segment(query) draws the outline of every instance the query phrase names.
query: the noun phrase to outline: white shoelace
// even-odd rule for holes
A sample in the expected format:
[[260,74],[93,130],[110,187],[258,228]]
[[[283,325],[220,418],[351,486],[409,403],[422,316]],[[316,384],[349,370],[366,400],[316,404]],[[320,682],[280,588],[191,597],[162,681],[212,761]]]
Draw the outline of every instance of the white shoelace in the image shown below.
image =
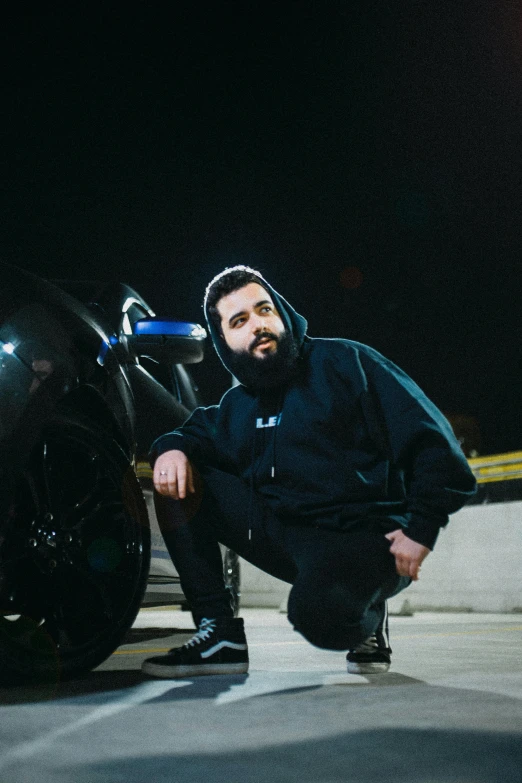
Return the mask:
[[207,640],[212,632],[215,628],[215,620],[211,619],[203,618],[200,623],[199,628],[195,635],[188,641],[182,646],[187,647],[191,647],[202,642]]

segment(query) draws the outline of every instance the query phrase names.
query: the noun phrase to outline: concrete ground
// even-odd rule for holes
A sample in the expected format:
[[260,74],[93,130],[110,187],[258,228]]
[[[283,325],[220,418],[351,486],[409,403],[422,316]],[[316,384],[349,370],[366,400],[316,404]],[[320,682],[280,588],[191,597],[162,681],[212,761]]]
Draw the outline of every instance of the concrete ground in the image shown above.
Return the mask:
[[179,681],[145,679],[138,670],[144,657],[183,642],[190,636],[191,616],[176,610],[142,610],[126,644],[93,673],[64,685],[0,689],[0,783],[54,782],[89,783],[160,783],[164,781],[204,783],[248,783],[255,781],[282,783],[375,783],[522,783],[522,614],[506,615],[416,613],[414,617],[391,617],[393,665],[389,673],[367,677],[346,674],[344,654],[314,649],[290,628],[285,616],[274,610],[244,610],[251,660],[250,675],[203,677]]

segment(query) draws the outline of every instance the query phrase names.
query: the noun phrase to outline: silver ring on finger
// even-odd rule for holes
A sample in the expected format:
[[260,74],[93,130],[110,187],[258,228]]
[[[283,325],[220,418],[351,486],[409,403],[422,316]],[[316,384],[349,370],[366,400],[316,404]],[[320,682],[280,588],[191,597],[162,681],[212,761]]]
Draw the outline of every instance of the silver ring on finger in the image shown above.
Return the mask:
[[165,476],[167,475],[167,471],[160,471],[159,475],[161,476]]

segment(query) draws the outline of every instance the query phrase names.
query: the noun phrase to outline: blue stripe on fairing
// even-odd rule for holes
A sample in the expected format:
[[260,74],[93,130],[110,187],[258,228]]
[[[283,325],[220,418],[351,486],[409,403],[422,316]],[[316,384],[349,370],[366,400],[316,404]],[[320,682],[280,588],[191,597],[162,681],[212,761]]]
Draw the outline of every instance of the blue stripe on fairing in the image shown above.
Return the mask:
[[143,319],[136,322],[133,327],[134,334],[139,335],[171,335],[184,336],[188,337],[193,336],[194,331],[198,325],[197,324],[181,321],[168,320],[163,320],[157,317],[153,319]]

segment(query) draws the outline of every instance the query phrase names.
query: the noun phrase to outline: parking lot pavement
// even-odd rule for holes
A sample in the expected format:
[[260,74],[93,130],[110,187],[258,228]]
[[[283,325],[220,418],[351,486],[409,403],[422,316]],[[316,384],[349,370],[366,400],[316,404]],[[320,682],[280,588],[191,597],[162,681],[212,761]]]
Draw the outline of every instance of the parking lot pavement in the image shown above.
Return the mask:
[[412,617],[391,617],[393,665],[389,673],[364,677],[346,674],[344,654],[315,649],[293,632],[285,616],[274,610],[244,610],[251,662],[249,675],[203,677],[177,681],[144,679],[138,670],[143,658],[184,642],[192,633],[191,615],[171,610],[142,610],[125,644],[98,669],[80,680],[55,686],[5,689],[0,692],[0,783],[62,781],[84,783],[147,783],[151,781],[251,783],[257,781],[308,783],[341,781],[407,783],[522,783],[522,615],[443,614],[419,613]]

